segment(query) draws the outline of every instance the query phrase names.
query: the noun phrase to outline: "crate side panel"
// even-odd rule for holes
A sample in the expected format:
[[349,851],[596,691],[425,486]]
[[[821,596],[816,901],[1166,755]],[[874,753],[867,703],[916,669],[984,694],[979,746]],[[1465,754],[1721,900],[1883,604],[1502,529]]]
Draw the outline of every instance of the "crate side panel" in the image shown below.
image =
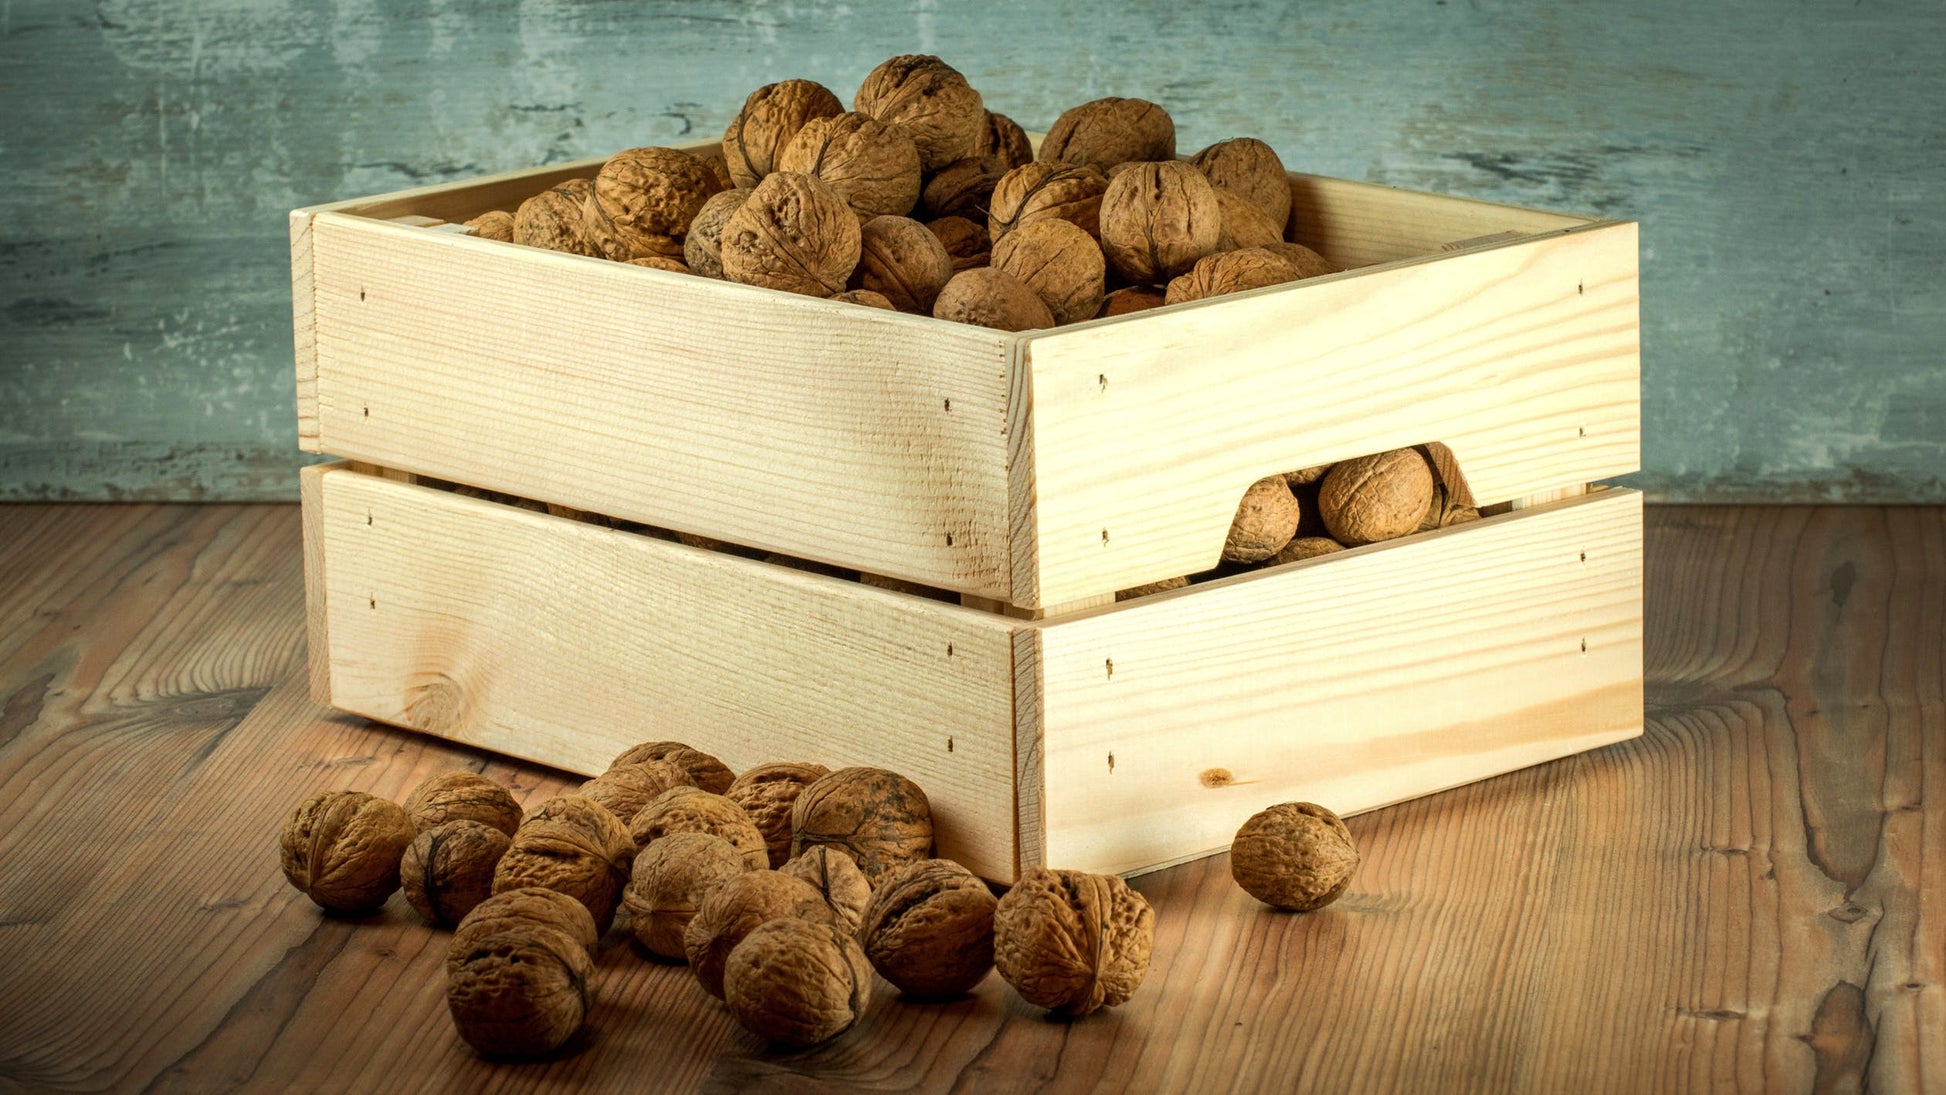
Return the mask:
[[1013,878],[1015,829],[1012,627],[968,610],[345,470],[323,475],[321,521],[334,705],[364,716],[576,771],[597,772],[628,745],[654,739],[680,739],[720,756],[736,770],[776,759],[885,766],[914,778],[932,797],[941,851],[994,879]]
[[1262,476],[1414,444],[1441,441],[1449,447],[1480,503],[1497,502],[1634,471],[1639,461],[1639,328],[1635,225],[1619,224],[1190,305],[1139,323],[1109,323],[1028,339],[1032,389],[1032,476],[1037,532],[1033,559],[1015,558],[1016,585],[1038,584],[1039,604],[1071,601],[1213,567],[1243,491]]
[[967,592],[1004,597],[1008,571],[1006,414],[1010,349],[1003,333],[330,213],[316,217],[319,422],[326,452],[720,539]]
[[1527,235],[1557,231],[1591,223],[1584,217],[1522,208],[1471,199],[1409,191],[1382,185],[1294,173],[1290,177],[1293,203],[1287,236],[1347,268],[1384,263],[1438,252],[1447,245],[1504,233]]
[[330,653],[327,623],[327,604],[322,531],[321,482],[325,472],[344,468],[343,461],[326,464],[307,465],[299,469],[300,489],[300,506],[307,634],[307,666],[311,698],[319,705],[331,704]]
[[1606,492],[1291,566],[1217,586],[1184,590],[1093,617],[1049,626],[1042,631],[1047,858],[1067,866],[1126,873],[1224,849],[1247,816],[1272,803],[1307,799],[1350,814],[1635,736],[1642,728],[1641,506],[1635,491]]

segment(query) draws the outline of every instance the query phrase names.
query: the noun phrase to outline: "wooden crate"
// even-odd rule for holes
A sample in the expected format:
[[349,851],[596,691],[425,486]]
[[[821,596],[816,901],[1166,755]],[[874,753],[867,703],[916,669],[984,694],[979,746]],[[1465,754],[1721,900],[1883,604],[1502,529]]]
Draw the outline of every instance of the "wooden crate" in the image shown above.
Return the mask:
[[1442,530],[1051,619],[1029,620],[913,596],[461,495],[340,464],[304,470],[304,516],[313,682],[320,701],[383,721],[588,773],[640,739],[685,739],[739,768],[777,759],[888,766],[917,779],[934,802],[939,852],[1001,882],[1036,863],[1121,873],[1148,869],[1225,848],[1241,819],[1271,802],[1310,798],[1348,814],[1630,737],[1642,729],[1640,495],[1604,489]]
[[1168,309],[1037,332],[1010,334],[479,239],[421,225],[468,218],[599,167],[594,160],[295,211],[291,219],[300,439],[309,449],[953,590],[1033,615],[1093,604],[1116,591],[1214,566],[1239,497],[1260,476],[1412,444],[1444,443],[1466,475],[1461,499],[1488,504],[1565,490],[1637,468],[1639,442],[1637,226],[1292,174],[1296,234],[1347,272]]

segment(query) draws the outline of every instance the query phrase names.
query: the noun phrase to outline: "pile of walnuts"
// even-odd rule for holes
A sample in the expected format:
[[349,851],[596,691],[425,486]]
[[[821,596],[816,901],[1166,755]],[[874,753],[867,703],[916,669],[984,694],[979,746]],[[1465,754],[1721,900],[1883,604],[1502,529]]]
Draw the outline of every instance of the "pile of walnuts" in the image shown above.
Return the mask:
[[1161,106],[1141,99],[1107,98],[1078,105],[1058,117],[1036,154],[1022,126],[988,108],[963,75],[933,55],[890,58],[867,75],[847,110],[836,94],[814,80],[786,79],[752,91],[723,135],[720,158],[661,147],[627,149],[608,160],[593,179],[572,179],[526,200],[515,212],[491,211],[466,223],[483,237],[1011,331],[1047,328],[1317,276],[1338,268],[1294,241],[1290,184],[1276,152],[1256,138],[1227,139],[1179,161],[1174,122]]

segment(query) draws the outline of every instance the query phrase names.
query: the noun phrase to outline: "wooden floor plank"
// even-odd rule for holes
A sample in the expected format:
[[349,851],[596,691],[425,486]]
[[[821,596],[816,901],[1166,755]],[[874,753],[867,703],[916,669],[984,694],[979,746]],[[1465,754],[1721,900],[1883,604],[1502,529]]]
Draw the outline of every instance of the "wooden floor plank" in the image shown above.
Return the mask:
[[623,1086],[673,1091],[1553,1090],[1923,1090],[1946,1084],[1946,509],[1651,509],[1647,569],[1649,728],[1641,739],[1352,818],[1364,860],[1351,892],[1329,910],[1301,917],[1264,910],[1232,885],[1222,856],[1134,880],[1158,910],[1156,956],[1146,985],[1126,1006],[1077,1023],[1050,1022],[991,977],[969,998],[933,1007],[899,1002],[882,982],[866,1020],[834,1044],[799,1053],[774,1052],[744,1032],[678,968],[644,962],[618,927],[601,950],[590,1031],[556,1061],[489,1065],[458,1043],[443,1009],[443,935],[421,926],[400,898],[362,921],[325,917],[281,881],[273,845],[283,813],[312,790],[347,787],[400,798],[420,777],[455,766],[487,772],[532,804],[571,784],[572,777],[321,710],[306,698],[297,515],[288,507],[0,507],[0,1090],[239,1089],[545,1091]]

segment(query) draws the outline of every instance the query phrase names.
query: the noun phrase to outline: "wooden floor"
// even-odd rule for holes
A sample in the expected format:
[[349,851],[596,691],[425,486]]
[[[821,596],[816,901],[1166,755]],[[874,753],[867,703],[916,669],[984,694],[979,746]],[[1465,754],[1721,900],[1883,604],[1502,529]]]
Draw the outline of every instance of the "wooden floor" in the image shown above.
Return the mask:
[[1268,912],[1232,886],[1220,856],[1136,880],[1159,914],[1149,980],[1127,1006],[1073,1024],[1046,1020],[991,976],[971,998],[940,1006],[902,1004],[882,983],[870,1016],[839,1041],[805,1053],[776,1053],[745,1033],[678,968],[648,965],[615,933],[601,950],[593,1027],[575,1052],[547,1064],[487,1065],[456,1039],[443,1006],[443,935],[421,925],[400,897],[363,922],[327,918],[281,880],[274,845],[283,814],[312,790],[347,787],[398,798],[423,776],[459,765],[508,782],[531,803],[570,777],[320,710],[305,697],[299,520],[293,507],[0,507],[0,1089],[30,1091],[122,1089],[532,1090],[608,1086],[648,1091],[1537,1090],[1946,1091],[1946,509],[1652,509],[1648,541],[1648,731],[1641,739],[1352,819],[1365,860],[1348,896],[1307,917]]

